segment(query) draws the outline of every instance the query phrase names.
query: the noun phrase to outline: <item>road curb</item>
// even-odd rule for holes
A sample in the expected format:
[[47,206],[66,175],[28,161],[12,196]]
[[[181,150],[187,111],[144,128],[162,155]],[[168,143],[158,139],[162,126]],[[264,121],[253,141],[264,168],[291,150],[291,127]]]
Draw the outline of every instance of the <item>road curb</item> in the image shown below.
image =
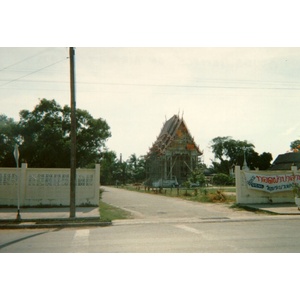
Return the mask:
[[13,223],[9,224],[0,224],[0,229],[32,229],[53,228],[61,228],[80,227],[100,227],[111,226],[113,222],[91,222],[71,223],[54,223],[30,224],[29,224],[25,222],[24,223],[14,224]]
[[281,212],[275,211],[271,209],[265,208],[257,207],[250,205],[240,205],[240,207],[245,209],[249,211],[255,212],[258,211],[268,213],[274,215],[282,215],[287,216],[289,215],[293,216],[300,215],[300,211],[296,212]]

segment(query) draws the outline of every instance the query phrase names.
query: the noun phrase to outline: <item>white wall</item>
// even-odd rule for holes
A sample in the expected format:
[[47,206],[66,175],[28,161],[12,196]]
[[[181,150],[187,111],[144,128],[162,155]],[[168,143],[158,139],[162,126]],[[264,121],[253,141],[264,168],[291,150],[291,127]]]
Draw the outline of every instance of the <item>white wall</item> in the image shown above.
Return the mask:
[[[269,193],[271,192],[262,191],[249,188],[245,175],[245,171],[241,170],[239,166],[235,166],[236,187],[237,199],[237,203],[242,204],[252,204],[275,203],[290,203],[294,202],[294,195],[292,190],[282,191]],[[246,171],[256,175],[267,176],[277,176],[286,174],[290,175],[291,173],[299,176],[300,174],[293,166],[291,171]]]
[[[18,200],[19,198],[20,206],[29,206],[50,205],[55,206],[59,205],[66,206],[70,206],[70,169],[49,169],[27,168],[27,164],[22,164],[22,168],[0,168],[0,205],[8,205],[17,206]],[[100,165],[97,164],[95,169],[77,169],[76,173],[77,177],[76,184],[76,206],[89,204],[98,206],[99,202],[100,169]]]

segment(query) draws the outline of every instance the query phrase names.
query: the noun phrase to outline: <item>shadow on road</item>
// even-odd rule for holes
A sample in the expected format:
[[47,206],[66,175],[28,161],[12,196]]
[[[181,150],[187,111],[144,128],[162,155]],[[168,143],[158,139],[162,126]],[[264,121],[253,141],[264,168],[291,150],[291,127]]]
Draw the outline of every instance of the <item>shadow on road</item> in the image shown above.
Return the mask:
[[44,234],[50,232],[48,231],[44,231],[46,232],[42,232],[30,235],[16,240],[0,245],[0,249],[2,249],[6,247],[19,242],[33,237]]

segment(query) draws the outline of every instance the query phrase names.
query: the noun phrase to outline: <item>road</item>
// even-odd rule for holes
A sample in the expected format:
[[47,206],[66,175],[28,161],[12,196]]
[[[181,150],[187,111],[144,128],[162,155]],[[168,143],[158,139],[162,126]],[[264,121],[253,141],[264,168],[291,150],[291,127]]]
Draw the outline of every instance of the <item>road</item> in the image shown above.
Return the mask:
[[106,202],[127,209],[133,213],[134,219],[114,221],[113,226],[103,227],[26,230],[0,230],[0,252],[17,253],[73,253],[77,252],[88,253],[296,253],[300,252],[300,233],[299,229],[300,221],[299,216],[281,216],[259,215],[248,212],[231,210],[228,206],[221,204],[203,204],[165,197],[125,191],[120,189],[107,188],[102,198]]
[[229,204],[199,203],[181,199],[145,193],[138,193],[116,188],[106,187],[103,196],[103,201],[131,212],[136,220],[140,221],[144,220],[151,221],[180,220],[191,221],[193,220],[221,218],[234,218],[257,217],[250,212],[231,209]]

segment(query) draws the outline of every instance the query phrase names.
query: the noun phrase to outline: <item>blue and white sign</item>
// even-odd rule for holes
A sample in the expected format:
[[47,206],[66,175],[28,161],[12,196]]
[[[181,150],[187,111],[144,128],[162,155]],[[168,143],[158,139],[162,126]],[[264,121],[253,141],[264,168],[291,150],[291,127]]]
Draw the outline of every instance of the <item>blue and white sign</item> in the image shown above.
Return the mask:
[[296,183],[300,184],[300,173],[299,175],[291,173],[284,174],[268,175],[257,174],[250,172],[244,172],[245,175],[248,188],[263,191],[270,193],[279,192],[292,191],[295,183]]

